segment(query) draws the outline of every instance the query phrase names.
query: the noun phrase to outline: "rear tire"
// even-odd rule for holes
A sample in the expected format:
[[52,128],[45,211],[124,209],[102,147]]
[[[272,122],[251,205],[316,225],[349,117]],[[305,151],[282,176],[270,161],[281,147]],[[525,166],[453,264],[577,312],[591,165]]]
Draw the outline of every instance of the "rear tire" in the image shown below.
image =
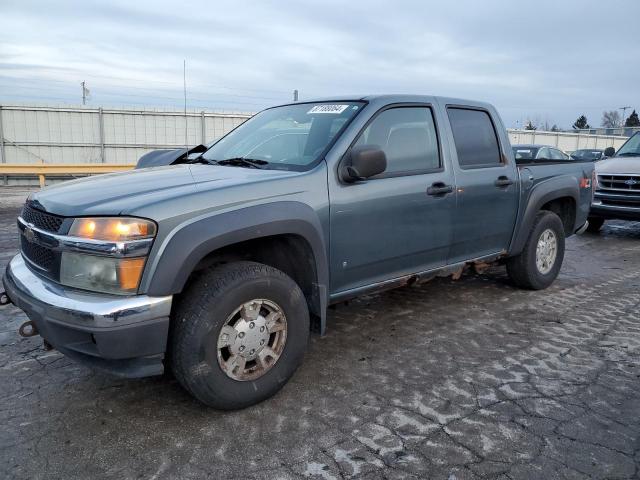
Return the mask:
[[200,275],[181,297],[173,315],[171,341],[171,368],[180,384],[201,402],[218,409],[227,410],[243,408],[257,403],[270,397],[280,390],[293,374],[302,361],[307,346],[309,333],[309,314],[304,295],[296,283],[281,271],[266,265],[252,262],[237,262],[219,266]]
[[598,233],[602,227],[605,221],[603,218],[597,217],[588,217],[588,220],[589,224],[587,228],[587,231],[593,233]]
[[556,278],[562,265],[565,248],[565,234],[562,222],[555,213],[548,211],[540,211],[537,215],[526,243],[521,253],[507,260],[507,271],[510,278],[518,287],[535,290],[546,289]]

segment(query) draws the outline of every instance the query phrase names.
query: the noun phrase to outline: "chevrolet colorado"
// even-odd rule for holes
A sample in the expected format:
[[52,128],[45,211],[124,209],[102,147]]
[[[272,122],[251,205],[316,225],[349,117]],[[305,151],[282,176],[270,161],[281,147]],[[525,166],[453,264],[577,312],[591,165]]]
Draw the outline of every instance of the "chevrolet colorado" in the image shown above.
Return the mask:
[[265,109],[207,148],[159,153],[155,167],[65,182],[30,195],[18,220],[22,252],[10,261],[3,278],[7,298],[29,315],[23,333],[40,334],[48,345],[92,367],[127,377],[158,375],[168,367],[185,389],[202,402],[220,409],[242,408],[272,396],[286,383],[303,359],[311,328],[324,332],[327,306],[363,294],[459,273],[469,264],[503,263],[516,286],[542,290],[554,281],[562,265],[566,237],[586,227],[592,193],[593,162],[538,160],[515,161],[507,133],[495,109],[487,103],[427,96],[383,95],[296,103]]

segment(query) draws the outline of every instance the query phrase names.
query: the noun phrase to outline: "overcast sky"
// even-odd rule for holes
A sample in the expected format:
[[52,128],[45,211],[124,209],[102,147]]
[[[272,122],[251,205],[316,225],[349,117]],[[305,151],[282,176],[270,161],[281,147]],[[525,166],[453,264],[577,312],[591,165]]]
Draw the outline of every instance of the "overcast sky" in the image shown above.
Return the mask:
[[2,0],[0,4],[0,102],[80,103],[83,79],[91,92],[90,105],[132,105],[181,106],[183,99],[183,58],[187,65],[188,107],[251,111],[290,100],[294,89],[298,89],[302,100],[317,96],[368,93],[421,93],[478,99],[495,103],[510,128],[530,117],[569,128],[578,115],[585,113],[591,125],[599,125],[603,111],[628,106],[640,109],[640,0],[555,0],[505,1],[481,0],[403,1],[234,1],[168,2],[138,0],[101,2]]

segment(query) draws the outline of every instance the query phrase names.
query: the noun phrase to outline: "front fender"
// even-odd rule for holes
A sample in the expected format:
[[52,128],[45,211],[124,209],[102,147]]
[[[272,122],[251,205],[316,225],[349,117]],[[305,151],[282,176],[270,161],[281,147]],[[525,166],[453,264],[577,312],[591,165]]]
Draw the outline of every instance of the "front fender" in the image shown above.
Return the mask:
[[193,219],[178,226],[166,238],[151,260],[141,284],[141,290],[151,296],[160,296],[174,294],[181,292],[189,276],[196,266],[206,255],[220,248],[248,240],[282,234],[295,234],[304,238],[312,248],[316,265],[317,285],[328,286],[328,264],[324,239],[320,222],[315,211],[306,204],[290,201],[283,201],[244,208],[223,214],[214,214]]
[[580,204],[580,192],[578,182],[575,176],[567,175],[563,175],[548,179],[533,186],[525,200],[526,204],[517,230],[514,234],[509,251],[509,255],[513,256],[519,254],[522,250],[528,238],[536,216],[543,205],[553,200],[565,197],[569,197],[574,200],[576,207],[576,214]]

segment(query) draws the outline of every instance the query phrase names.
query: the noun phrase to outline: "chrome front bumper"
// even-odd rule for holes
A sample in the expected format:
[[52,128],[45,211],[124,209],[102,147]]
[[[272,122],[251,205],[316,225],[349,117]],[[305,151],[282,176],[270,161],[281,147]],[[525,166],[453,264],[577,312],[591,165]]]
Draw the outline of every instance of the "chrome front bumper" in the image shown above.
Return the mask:
[[164,369],[163,360],[166,348],[172,297],[152,297],[141,295],[126,297],[85,292],[58,285],[33,273],[19,253],[8,265],[3,278],[4,287],[11,301],[26,313],[35,324],[41,336],[61,352],[87,365],[119,376],[130,377],[139,377],[162,374]]

